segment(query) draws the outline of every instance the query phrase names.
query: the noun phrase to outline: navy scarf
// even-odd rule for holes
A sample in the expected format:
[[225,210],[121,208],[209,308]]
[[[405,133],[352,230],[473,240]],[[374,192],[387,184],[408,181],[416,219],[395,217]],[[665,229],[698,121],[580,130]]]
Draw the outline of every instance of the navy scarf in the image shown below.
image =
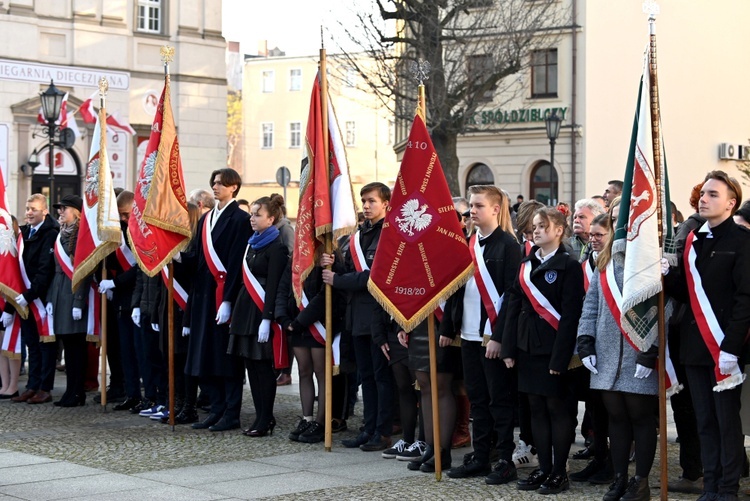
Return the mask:
[[261,233],[256,232],[249,238],[248,242],[252,249],[257,251],[265,247],[275,240],[279,236],[279,231],[276,226],[272,225]]

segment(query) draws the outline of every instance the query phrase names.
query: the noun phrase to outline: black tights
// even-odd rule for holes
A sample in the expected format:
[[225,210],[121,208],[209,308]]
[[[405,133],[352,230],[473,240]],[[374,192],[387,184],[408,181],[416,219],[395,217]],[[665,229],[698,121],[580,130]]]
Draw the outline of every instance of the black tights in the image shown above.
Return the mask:
[[[453,373],[437,373],[438,393],[438,408],[440,420],[440,436],[441,448],[450,450],[452,437],[456,418],[456,404],[452,389]],[[434,446],[432,415],[432,396],[429,372],[416,371],[415,374],[420,387],[421,399],[422,423],[426,443]]]
[[313,412],[315,397],[315,385],[313,381],[313,373],[317,381],[319,398],[316,421],[321,424],[325,424],[325,405],[323,405],[326,390],[325,383],[325,350],[323,347],[319,348],[295,347],[293,352],[298,364],[299,386],[300,396],[303,416],[312,416]]
[[270,360],[246,360],[245,363],[256,415],[254,424],[249,429],[263,430],[267,430],[273,418],[273,410],[276,393],[276,378],[273,366],[273,362]]
[[609,415],[609,430],[611,454],[615,473],[627,475],[631,443],[635,440],[636,475],[642,478],[647,478],[653,465],[657,441],[656,423],[654,413],[657,400],[655,396],[611,391],[602,391],[602,398]]
[[552,397],[533,394],[528,394],[531,417],[532,430],[541,470],[546,473],[555,474],[566,474],[566,464],[571,444],[574,437],[573,420],[565,399],[558,397]]
[[62,398],[67,403],[85,396],[85,380],[87,357],[87,345],[85,332],[76,334],[69,334],[59,335],[58,338],[62,340],[62,345],[64,349],[64,353],[66,369],[66,390]]
[[403,434],[403,439],[410,444],[415,441],[415,433],[417,424],[418,408],[418,394],[414,387],[415,376],[414,372],[410,370],[406,361],[400,361],[392,364],[391,367],[398,392],[400,417]]

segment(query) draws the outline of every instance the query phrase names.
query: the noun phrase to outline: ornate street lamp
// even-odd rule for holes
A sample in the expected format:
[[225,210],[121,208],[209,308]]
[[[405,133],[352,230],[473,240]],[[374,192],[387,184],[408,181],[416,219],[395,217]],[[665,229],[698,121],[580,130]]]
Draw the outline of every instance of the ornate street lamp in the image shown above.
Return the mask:
[[56,130],[58,126],[56,122],[59,118],[62,104],[65,93],[55,87],[52,80],[50,85],[45,91],[40,93],[43,116],[46,121],[49,152],[48,162],[49,164],[49,197],[50,203],[56,203],[56,198],[54,188],[54,149],[55,141],[54,141]]
[[559,135],[562,119],[557,114],[557,110],[553,109],[552,113],[545,119],[546,132],[550,145],[550,162],[551,166],[550,175],[550,204],[557,200],[557,186],[554,180],[556,177],[556,171],[554,165],[554,146]]

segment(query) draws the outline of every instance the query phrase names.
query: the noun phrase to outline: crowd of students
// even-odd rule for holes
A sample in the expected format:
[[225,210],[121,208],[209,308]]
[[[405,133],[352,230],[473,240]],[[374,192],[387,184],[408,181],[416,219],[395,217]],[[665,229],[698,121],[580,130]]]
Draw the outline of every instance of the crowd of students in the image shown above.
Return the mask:
[[[272,434],[276,426],[274,404],[280,371],[297,361],[302,416],[288,439],[312,444],[324,440],[324,407],[316,395],[325,395],[325,356],[320,334],[325,313],[325,284],[332,286],[334,331],[340,342],[339,374],[333,377],[334,432],[345,430],[359,385],[363,408],[363,424],[358,433],[341,444],[405,461],[410,470],[434,472],[436,454],[450,478],[484,477],[488,485],[516,483],[518,489],[554,495],[570,488],[570,481],[610,484],[604,501],[650,499],[649,477],[657,446],[657,346],[642,350],[629,343],[620,326],[618,304],[624,277],[624,253],[612,251],[622,182],[611,181],[603,196],[577,201],[571,215],[569,206],[549,207],[519,197],[513,207],[507,193],[492,185],[469,187],[469,199],[454,198],[458,218],[462,220],[475,271],[469,282],[447,300],[437,330],[437,404],[440,414],[440,451],[434,447],[427,321],[407,333],[378,305],[366,287],[390,198],[390,189],[382,183],[369,183],[360,190],[363,221],[354,236],[342,238],[335,253],[320,255],[304,286],[304,299],[300,307],[292,291],[291,257],[294,239],[282,197],[276,194],[250,202],[245,211],[236,200],[242,178],[231,168],[212,172],[210,190],[194,190],[188,205],[195,238],[174,260],[174,281],[179,294],[169,299],[163,276],[148,277],[136,267],[125,241],[106,261],[107,279],[93,275],[72,291],[65,264],[74,254],[82,204],[80,197],[67,196],[54,206],[58,218],[50,217],[44,196],[34,195],[27,200],[21,257],[28,287],[14,301],[22,306],[40,300],[51,318],[65,358],[66,392],[54,404],[64,407],[84,405],[90,379],[96,382],[97,354],[86,346],[92,282],[108,299],[110,383],[106,395],[115,408],[167,422],[167,311],[174,300],[176,423],[216,432],[239,429],[244,380],[250,384],[255,418],[241,433],[256,438]],[[682,476],[669,486],[672,490],[701,493],[700,500],[735,500],[746,461],[739,407],[747,336],[750,325],[750,280],[748,268],[750,205],[743,205],[740,184],[722,171],[711,171],[695,189],[690,202],[696,213],[683,223],[675,209],[679,260],[662,262],[662,272],[674,313],[669,322],[669,341],[674,368],[685,389],[672,398],[681,449]],[[26,390],[18,390],[19,360],[0,356],[1,399],[38,405],[52,400],[58,346],[46,341],[32,315],[21,326],[29,366]],[[574,454],[574,459],[591,459],[586,467],[568,475],[568,459],[578,423],[578,400],[587,402],[581,429],[588,447]],[[127,229],[134,194],[123,190],[117,198],[123,232]],[[455,464],[450,449],[470,444],[473,450]],[[13,307],[8,301],[2,319],[4,329],[11,327]],[[634,477],[627,474],[631,460],[635,461]],[[513,439],[515,426],[521,427],[518,443]],[[201,419],[197,411],[202,405],[209,410]],[[519,480],[518,469],[532,470]]]

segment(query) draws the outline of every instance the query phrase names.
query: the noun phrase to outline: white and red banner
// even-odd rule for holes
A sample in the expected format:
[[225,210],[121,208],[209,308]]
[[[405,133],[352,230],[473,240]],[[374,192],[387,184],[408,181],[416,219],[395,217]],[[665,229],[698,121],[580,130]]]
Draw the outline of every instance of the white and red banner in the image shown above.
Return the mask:
[[361,247],[360,236],[360,230],[357,230],[351,237],[349,241],[350,253],[354,266],[357,272],[362,272],[370,269],[367,264],[365,256]]
[[[14,299],[27,289],[22,278],[19,260],[19,254],[16,242],[16,237],[12,218],[10,214],[5,182],[1,168],[0,170],[0,291],[14,307],[23,318],[27,318],[28,309],[17,304]],[[19,234],[18,238],[22,238]]]
[[[5,329],[2,339],[2,343],[0,347],[0,354],[10,359],[21,359],[21,335],[20,331],[21,327],[21,319],[18,313],[13,313],[13,321],[10,327]],[[6,303],[4,299],[0,296],[0,311],[4,308]]]
[[[185,311],[187,307],[188,296],[189,297],[188,293],[180,283],[175,279],[173,279],[173,298],[180,308]],[[168,267],[164,267],[161,273],[164,284],[168,289],[169,273]]]
[[101,261],[120,246],[122,236],[116,199],[106,146],[106,125],[103,126],[101,120],[106,113],[102,105],[92,138],[91,148],[85,176],[83,205],[73,264],[72,288],[75,290],[82,281],[93,272]]

